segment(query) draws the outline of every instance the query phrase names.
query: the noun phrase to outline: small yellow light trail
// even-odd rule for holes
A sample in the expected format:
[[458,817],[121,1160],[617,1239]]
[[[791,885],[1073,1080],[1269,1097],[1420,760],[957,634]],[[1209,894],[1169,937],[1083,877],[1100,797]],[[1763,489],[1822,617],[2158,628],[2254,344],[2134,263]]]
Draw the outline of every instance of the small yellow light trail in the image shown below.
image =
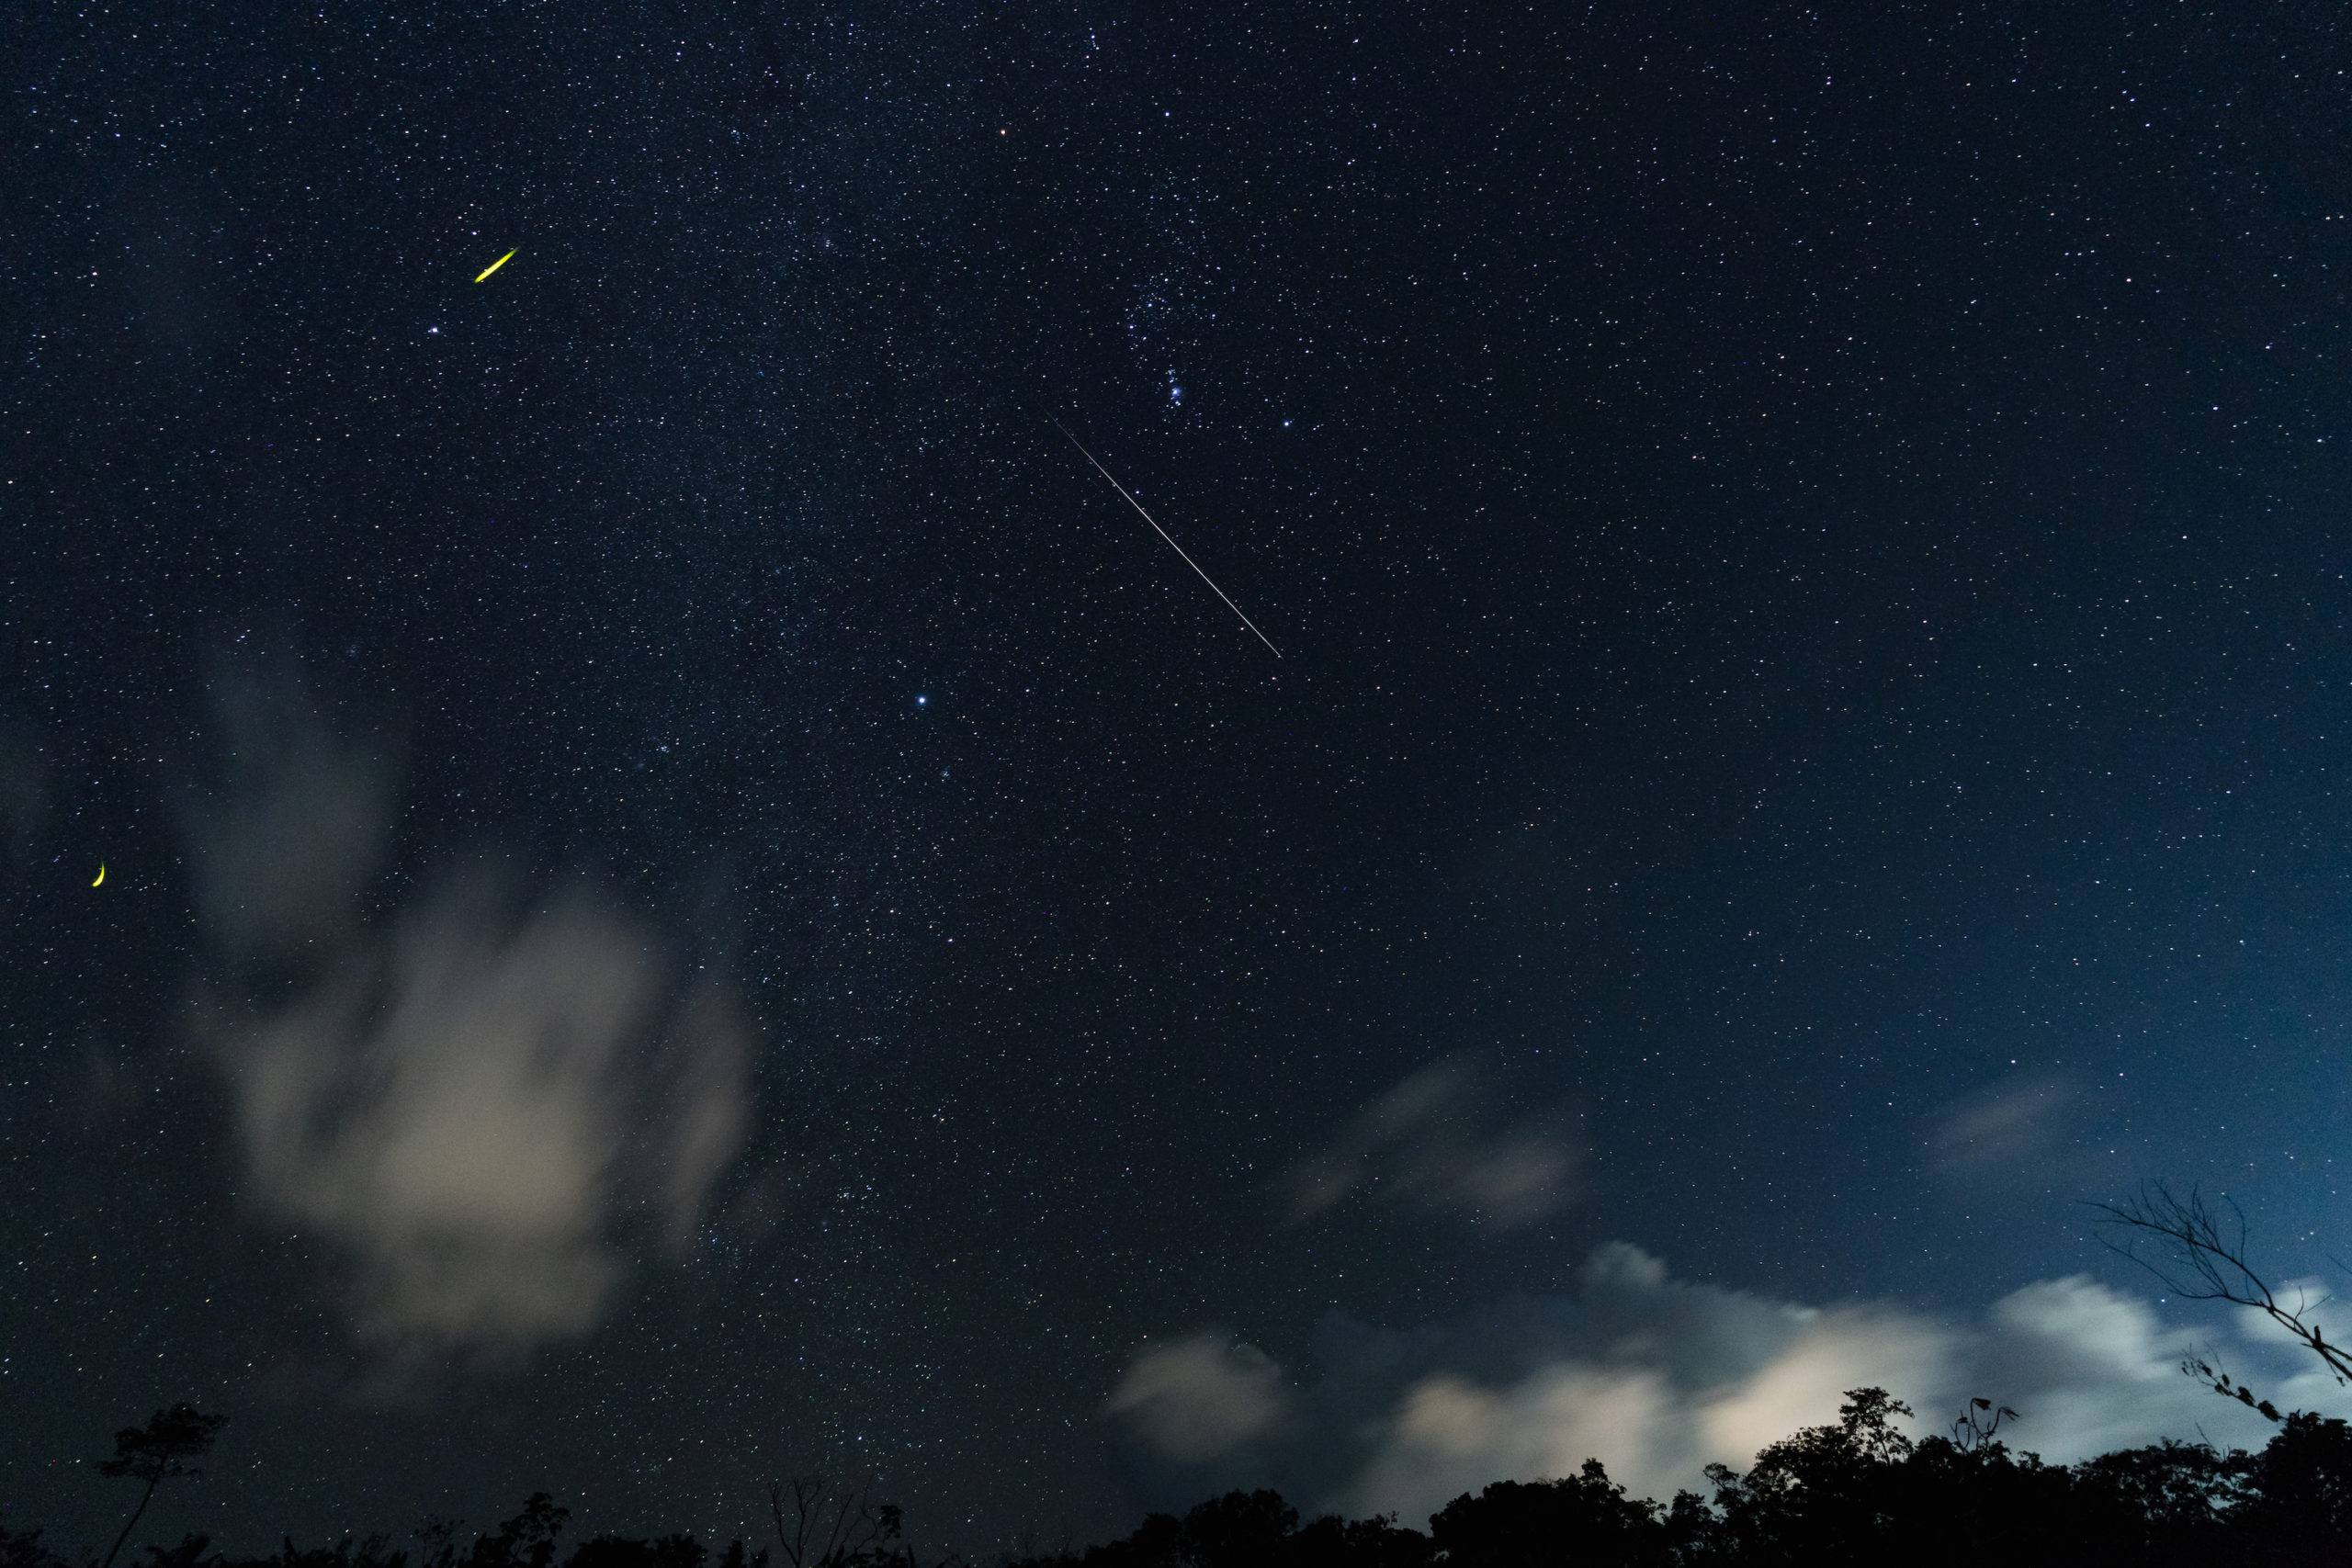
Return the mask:
[[519,246],[514,250],[511,250],[479,275],[474,281],[479,284],[485,281],[509,260],[519,250]]
[[106,865],[102,863],[97,875],[90,886],[94,888],[102,884],[106,875]]

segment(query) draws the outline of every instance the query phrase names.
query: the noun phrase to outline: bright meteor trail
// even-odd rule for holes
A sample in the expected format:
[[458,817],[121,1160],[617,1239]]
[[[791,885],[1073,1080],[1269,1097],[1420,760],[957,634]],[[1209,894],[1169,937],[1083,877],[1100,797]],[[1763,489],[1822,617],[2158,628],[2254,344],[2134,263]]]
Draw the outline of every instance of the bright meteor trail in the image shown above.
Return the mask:
[[1207,575],[1124,487],[1057,419],[1055,424],[1150,525],[1241,620],[1243,625],[1280,660],[1280,652],[1238,607]]
[[475,280],[478,284],[486,281],[488,277],[504,265],[517,251],[518,249],[509,251],[479,275]]

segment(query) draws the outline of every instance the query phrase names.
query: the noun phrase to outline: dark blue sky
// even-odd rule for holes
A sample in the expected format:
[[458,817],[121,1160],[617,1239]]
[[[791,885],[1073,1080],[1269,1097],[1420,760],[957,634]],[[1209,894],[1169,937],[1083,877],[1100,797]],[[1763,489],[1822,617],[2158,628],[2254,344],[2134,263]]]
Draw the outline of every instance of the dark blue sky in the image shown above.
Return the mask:
[[[86,1469],[114,1427],[181,1396],[232,1416],[216,1478],[162,1506],[245,1543],[447,1513],[480,1525],[545,1485],[602,1529],[734,1528],[768,1476],[819,1463],[876,1468],[933,1540],[1104,1535],[1169,1483],[1103,1407],[1147,1339],[1230,1330],[1310,1381],[1327,1313],[1399,1331],[1575,1284],[1596,1244],[1631,1242],[1685,1280],[1819,1306],[1882,1301],[1962,1319],[2039,1280],[2152,1287],[2097,1245],[2082,1205],[2159,1176],[2236,1197],[2280,1276],[2314,1271],[2335,1236],[2347,917],[2344,274],[2352,262],[2343,40],[2308,6],[1978,8],[850,6],[20,9],[6,18],[6,680],[7,1291],[0,1293],[6,1518],[90,1540],[119,1501]],[[437,1090],[420,1061],[503,1061],[514,1021],[565,1017],[572,1054],[514,1096]],[[1071,427],[1283,650],[1273,659],[1068,447]],[[268,1040],[336,1086],[283,1124],[255,1120]],[[1474,1201],[1481,1152],[1558,1162],[1532,1209]],[[410,1030],[423,951],[485,967]],[[1287,1192],[1318,1155],[1357,1174],[1305,1218]],[[1450,1084],[1426,1122],[1366,1110],[1411,1082]],[[520,1107],[516,1122],[398,1121],[408,1105]],[[352,1128],[449,1135],[406,1166]]]

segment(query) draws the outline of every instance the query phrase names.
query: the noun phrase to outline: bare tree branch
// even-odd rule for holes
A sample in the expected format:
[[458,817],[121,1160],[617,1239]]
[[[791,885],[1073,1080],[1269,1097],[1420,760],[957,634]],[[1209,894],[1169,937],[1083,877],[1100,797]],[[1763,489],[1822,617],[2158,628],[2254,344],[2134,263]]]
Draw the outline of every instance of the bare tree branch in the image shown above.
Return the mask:
[[[2339,1384],[2352,1386],[2352,1354],[2324,1339],[2321,1325],[2309,1315],[2327,1299],[2313,1303],[2298,1293],[2292,1305],[2281,1300],[2248,1261],[2244,1214],[2233,1201],[2224,1199],[2229,1212],[2226,1221],[2192,1187],[2184,1198],[2161,1182],[2151,1182],[2134,1198],[2120,1205],[2093,1204],[2105,1214],[2102,1239],[2110,1249],[2148,1269],[2175,1294],[2189,1300],[2218,1300],[2259,1310],[2317,1355]],[[2260,1408],[2249,1393],[2202,1361],[2184,1363],[2194,1374],[2208,1377],[2219,1391]]]
[[2226,1371],[2202,1357],[2188,1357],[2180,1363],[2180,1371],[2206,1382],[2217,1393],[2234,1398],[2275,1424],[2283,1421],[2282,1414],[2270,1400],[2257,1398],[2248,1386],[2236,1382]]
[[[1996,1433],[2004,1420],[2023,1419],[2022,1414],[2004,1404],[1997,1407],[1988,1398],[1973,1397],[1952,1425],[1954,1445],[1963,1452],[1983,1453],[1997,1449]],[[1979,1413],[1990,1412],[1989,1419]]]
[[771,1507],[779,1551],[787,1568],[869,1568],[900,1555],[889,1543],[897,1541],[901,1530],[901,1510],[893,1505],[873,1503],[871,1485],[839,1485],[820,1476],[792,1477],[786,1482],[770,1483]]

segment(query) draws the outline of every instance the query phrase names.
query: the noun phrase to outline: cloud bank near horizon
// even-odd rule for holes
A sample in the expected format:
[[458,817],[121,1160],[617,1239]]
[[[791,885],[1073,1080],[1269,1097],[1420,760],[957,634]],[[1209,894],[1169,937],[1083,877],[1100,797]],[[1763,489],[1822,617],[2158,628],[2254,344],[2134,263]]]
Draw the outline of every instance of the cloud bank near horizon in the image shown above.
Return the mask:
[[2218,1348],[2285,1404],[2352,1416],[2352,1397],[2244,1317],[2214,1326],[2166,1323],[2150,1302],[2081,1276],[2033,1282],[1962,1321],[1886,1302],[1826,1310],[1670,1278],[1662,1261],[1623,1243],[1599,1247],[1578,1272],[1573,1296],[1510,1298],[1444,1322],[1405,1330],[1377,1329],[1336,1314],[1320,1324],[1306,1348],[1320,1377],[1301,1382],[1256,1348],[1211,1332],[1149,1348],[1134,1358],[1108,1404],[1148,1489],[1171,1506],[1233,1486],[1274,1485],[1306,1509],[1364,1517],[1393,1512],[1414,1526],[1452,1498],[1497,1480],[1569,1476],[1592,1457],[1634,1494],[1665,1499],[1682,1487],[1702,1490],[1708,1462],[1746,1470],[1759,1449],[1803,1427],[1834,1421],[1845,1390],[1882,1385],[1918,1411],[1914,1435],[1940,1430],[1969,1397],[1983,1394],[2024,1411],[2011,1446],[2061,1463],[2171,1436],[2258,1447],[2274,1428],[2180,1373],[2183,1356]]

